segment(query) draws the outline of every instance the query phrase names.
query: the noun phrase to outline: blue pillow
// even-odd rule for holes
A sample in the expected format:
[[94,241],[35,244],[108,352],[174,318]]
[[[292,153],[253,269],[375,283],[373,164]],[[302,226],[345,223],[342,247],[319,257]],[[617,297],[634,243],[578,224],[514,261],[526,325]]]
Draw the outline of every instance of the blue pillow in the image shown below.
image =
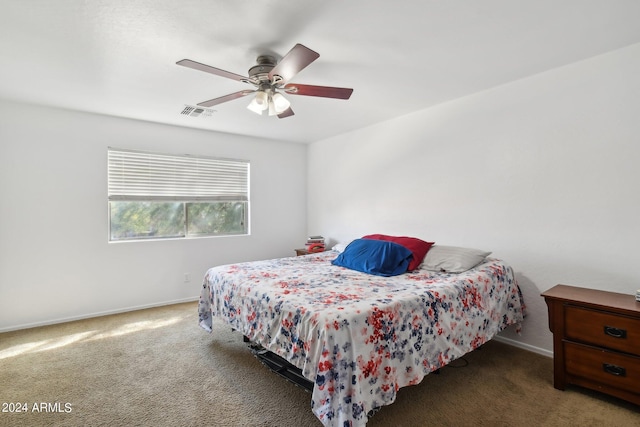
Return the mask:
[[413,255],[410,250],[399,244],[389,241],[365,239],[356,239],[348,245],[342,253],[337,258],[332,261],[333,265],[339,266],[370,274],[382,276],[393,276],[405,273],[411,260],[413,259]]

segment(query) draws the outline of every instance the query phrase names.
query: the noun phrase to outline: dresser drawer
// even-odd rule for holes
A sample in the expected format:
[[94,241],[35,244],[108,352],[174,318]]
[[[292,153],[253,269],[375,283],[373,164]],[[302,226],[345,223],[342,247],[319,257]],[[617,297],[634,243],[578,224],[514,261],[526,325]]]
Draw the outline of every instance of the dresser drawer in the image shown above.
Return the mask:
[[632,354],[640,355],[640,318],[633,318],[575,306],[567,305],[565,309],[565,337],[570,339]]
[[625,355],[571,342],[564,342],[565,360],[565,368],[567,374],[587,379],[604,385],[640,395],[640,357]]

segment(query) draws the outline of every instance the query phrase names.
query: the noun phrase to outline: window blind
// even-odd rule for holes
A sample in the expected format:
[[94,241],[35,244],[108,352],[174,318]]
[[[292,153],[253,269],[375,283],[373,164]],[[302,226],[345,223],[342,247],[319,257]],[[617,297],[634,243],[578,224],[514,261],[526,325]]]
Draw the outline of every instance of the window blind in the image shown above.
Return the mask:
[[248,185],[249,161],[184,155],[172,155],[108,148],[108,201],[144,200],[149,201],[249,201]]

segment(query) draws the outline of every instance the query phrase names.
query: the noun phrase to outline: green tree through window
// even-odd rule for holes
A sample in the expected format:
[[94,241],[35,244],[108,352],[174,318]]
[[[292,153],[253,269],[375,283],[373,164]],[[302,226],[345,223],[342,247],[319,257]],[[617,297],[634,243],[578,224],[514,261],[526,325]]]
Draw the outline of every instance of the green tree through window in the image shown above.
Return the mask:
[[224,202],[222,203],[187,203],[186,207],[187,215],[187,229],[189,234],[196,235],[213,235],[236,234],[246,234],[245,222],[246,212],[246,204],[242,202]]

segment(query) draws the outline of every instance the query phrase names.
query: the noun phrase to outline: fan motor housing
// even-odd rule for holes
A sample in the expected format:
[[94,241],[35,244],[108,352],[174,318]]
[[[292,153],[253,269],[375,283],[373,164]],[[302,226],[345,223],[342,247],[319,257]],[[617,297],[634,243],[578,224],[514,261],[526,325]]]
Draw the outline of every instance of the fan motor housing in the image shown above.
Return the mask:
[[251,79],[257,79],[262,81],[269,80],[268,75],[271,70],[275,67],[276,61],[274,57],[269,55],[261,55],[256,59],[257,64],[248,70],[248,74]]

